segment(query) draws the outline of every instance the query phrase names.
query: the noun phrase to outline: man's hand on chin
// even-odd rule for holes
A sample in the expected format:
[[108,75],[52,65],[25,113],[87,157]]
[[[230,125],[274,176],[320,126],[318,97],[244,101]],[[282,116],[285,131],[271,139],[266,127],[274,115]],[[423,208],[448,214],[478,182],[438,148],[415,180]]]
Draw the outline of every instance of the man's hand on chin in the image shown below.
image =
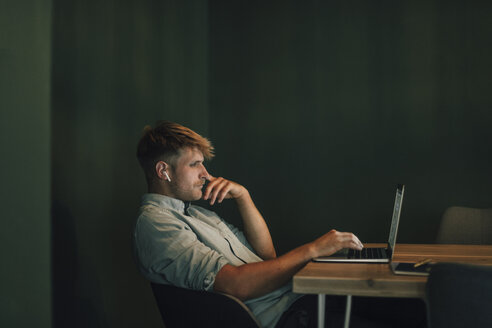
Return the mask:
[[203,200],[209,200],[212,206],[215,202],[221,203],[225,199],[237,199],[243,197],[247,192],[246,188],[239,184],[235,182],[219,177],[217,178],[209,175],[208,179],[209,182],[204,191],[203,196]]

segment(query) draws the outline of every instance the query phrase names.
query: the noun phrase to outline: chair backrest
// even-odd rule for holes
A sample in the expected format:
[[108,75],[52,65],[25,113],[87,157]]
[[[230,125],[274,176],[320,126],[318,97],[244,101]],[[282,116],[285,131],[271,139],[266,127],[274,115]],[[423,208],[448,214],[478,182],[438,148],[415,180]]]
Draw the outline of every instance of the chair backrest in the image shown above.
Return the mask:
[[438,263],[432,267],[426,287],[427,298],[428,320],[430,328],[492,327],[492,266],[484,266],[448,263]]
[[211,292],[191,290],[174,286],[150,283],[160,312],[166,328],[180,328],[211,327],[218,328],[225,327],[250,328],[256,328],[261,327],[252,313],[243,302],[232,296],[224,294]]
[[437,243],[456,244],[492,244],[492,209],[481,209],[453,206],[448,208],[447,208],[443,214],[437,238]]

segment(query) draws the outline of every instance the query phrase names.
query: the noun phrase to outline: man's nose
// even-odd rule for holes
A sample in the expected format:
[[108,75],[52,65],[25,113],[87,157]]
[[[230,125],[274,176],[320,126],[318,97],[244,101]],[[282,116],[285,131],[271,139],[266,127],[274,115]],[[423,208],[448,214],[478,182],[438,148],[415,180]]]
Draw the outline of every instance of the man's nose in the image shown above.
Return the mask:
[[202,174],[201,173],[201,178],[205,178],[207,180],[211,179],[210,178],[210,176],[208,172],[205,167],[203,167]]

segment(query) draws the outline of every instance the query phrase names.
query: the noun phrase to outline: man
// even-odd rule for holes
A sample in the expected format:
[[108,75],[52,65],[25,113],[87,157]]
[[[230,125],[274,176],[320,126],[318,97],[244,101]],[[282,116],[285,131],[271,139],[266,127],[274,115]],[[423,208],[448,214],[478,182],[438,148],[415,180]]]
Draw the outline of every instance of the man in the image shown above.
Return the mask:
[[[281,256],[277,256],[267,224],[256,207],[247,189],[241,185],[226,179],[210,175],[204,165],[204,160],[213,158],[213,148],[208,140],[188,128],[175,123],[164,121],[157,124],[154,128],[146,127],[137,148],[137,157],[144,171],[148,186],[148,193],[143,196],[134,234],[134,248],[138,266],[143,275],[152,282],[199,290],[215,291],[230,294],[244,301],[264,327],[278,327],[297,319],[295,314],[302,313],[299,309],[310,308],[311,326],[315,325],[315,300],[293,293],[289,284],[293,275],[312,259],[319,256],[330,255],[343,248],[362,249],[363,245],[354,234],[332,230],[313,241],[297,248]],[[226,199],[232,199],[236,202],[244,227],[244,233],[220,218],[216,213],[189,203],[201,199],[207,200],[212,206]],[[354,303],[355,318],[359,312],[364,314],[364,327],[368,326],[366,319],[373,315],[364,313],[367,302],[370,307],[387,309],[395,301],[387,300],[384,307],[371,300],[356,299]],[[328,301],[335,310],[343,311],[334,298]],[[375,316],[376,326],[380,327],[379,316]]]
[[[175,123],[165,121],[158,123],[155,128],[146,127],[138,145],[137,156],[145,174],[148,186],[148,193],[144,195],[135,229],[134,241],[137,263],[141,272],[150,281],[198,290],[218,291],[232,295],[244,301],[264,327],[274,327],[282,315],[301,295],[292,293],[289,283],[293,275],[312,259],[318,256],[329,255],[343,248],[363,249],[363,245],[354,234],[332,230],[314,241],[299,247],[281,256],[277,256],[267,224],[256,207],[248,191],[244,186],[223,178],[214,177],[207,172],[203,162],[214,157],[213,148],[208,140],[187,128]],[[243,222],[244,233],[224,221],[216,213],[188,203],[201,199],[207,200],[212,205],[220,203],[225,199],[235,200]]]

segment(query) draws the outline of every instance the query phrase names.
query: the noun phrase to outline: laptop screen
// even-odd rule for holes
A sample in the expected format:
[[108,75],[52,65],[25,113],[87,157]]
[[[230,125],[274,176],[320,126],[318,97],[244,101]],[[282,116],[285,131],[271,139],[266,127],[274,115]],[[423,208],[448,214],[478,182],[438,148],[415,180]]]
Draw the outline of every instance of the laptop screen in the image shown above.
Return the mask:
[[397,187],[395,200],[392,218],[389,236],[388,245],[388,249],[391,251],[390,258],[392,258],[397,236],[399,221],[401,211],[402,203],[404,192],[404,184],[398,184]]

